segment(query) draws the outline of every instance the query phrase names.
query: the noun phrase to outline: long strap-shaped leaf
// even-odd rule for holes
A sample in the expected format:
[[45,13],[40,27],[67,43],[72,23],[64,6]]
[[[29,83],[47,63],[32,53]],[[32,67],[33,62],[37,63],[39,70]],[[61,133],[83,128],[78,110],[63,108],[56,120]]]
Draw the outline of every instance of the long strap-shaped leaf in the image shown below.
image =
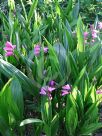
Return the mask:
[[24,4],[22,0],[20,0],[23,10],[26,21],[28,22],[28,20],[26,10]]
[[33,0],[33,2],[28,15],[28,23],[29,23],[33,15],[33,14],[38,2],[38,0]]
[[83,32],[82,28],[83,24],[80,16],[77,23],[77,37],[78,41],[77,48],[78,52],[83,52],[85,50],[84,47],[85,49],[84,44]]
[[10,77],[14,76],[14,75],[18,78],[21,83],[24,90],[29,91],[29,93],[33,94],[34,92],[33,93],[34,88],[34,84],[33,84],[32,80],[31,80],[23,73],[14,66],[11,64],[7,62],[2,59],[0,59],[0,72],[2,72],[5,76]]

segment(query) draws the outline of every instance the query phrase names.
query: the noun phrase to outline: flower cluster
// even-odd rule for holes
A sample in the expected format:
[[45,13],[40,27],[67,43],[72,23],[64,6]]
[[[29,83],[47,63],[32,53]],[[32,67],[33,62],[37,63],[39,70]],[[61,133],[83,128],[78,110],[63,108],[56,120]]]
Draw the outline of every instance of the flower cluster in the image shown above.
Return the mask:
[[47,95],[50,101],[52,99],[52,95],[51,94],[56,88],[55,89],[56,82],[53,80],[51,80],[48,85],[49,86],[42,87],[40,91],[40,94],[43,95]]
[[92,42],[95,42],[95,39],[98,37],[98,33],[99,31],[95,29],[93,25],[90,25],[91,34],[92,38]]
[[46,87],[42,87],[40,91],[40,94],[43,95],[47,95],[50,101],[52,99],[52,95],[51,94],[56,88],[48,86],[44,86]]
[[95,27],[94,29],[94,25],[90,25],[90,31],[89,32],[85,31],[84,34],[84,43],[86,44],[90,36],[91,39],[92,44],[93,43],[97,40],[95,39],[98,38],[98,33],[99,35],[100,30],[102,30],[102,22],[98,22],[97,25],[96,29]]
[[5,55],[8,56],[12,56],[15,48],[16,48],[16,45],[12,45],[12,43],[8,41],[7,41],[5,45],[4,49],[6,53]]
[[[41,46],[40,45],[36,45],[34,48],[34,55],[37,56],[39,55],[41,50]],[[43,49],[44,53],[47,53],[48,51],[48,47],[44,47]]]
[[62,87],[62,96],[64,96],[70,93],[71,91],[71,86],[68,84]]
[[[52,95],[51,94],[55,89],[56,91],[55,84],[56,86],[56,82],[52,80],[49,82],[49,85],[41,88],[40,93],[41,95],[45,95],[48,96],[49,100],[52,100]],[[62,86],[61,95],[64,96],[71,93],[71,86],[68,84],[64,86]]]

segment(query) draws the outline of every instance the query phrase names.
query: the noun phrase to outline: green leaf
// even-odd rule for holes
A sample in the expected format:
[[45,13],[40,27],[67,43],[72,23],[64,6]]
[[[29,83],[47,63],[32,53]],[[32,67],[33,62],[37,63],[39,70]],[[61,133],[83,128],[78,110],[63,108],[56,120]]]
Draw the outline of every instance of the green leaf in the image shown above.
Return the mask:
[[51,122],[51,134],[52,136],[56,136],[58,130],[59,124],[59,115],[57,113],[53,118],[53,120]]
[[58,15],[63,17],[63,13],[64,15],[62,8],[61,10],[61,6],[60,6],[58,1],[56,0],[54,0],[56,7],[56,12]]
[[[10,122],[10,118],[12,120],[13,117],[16,119],[16,121],[18,121],[22,118],[22,114],[21,116],[18,106],[19,108],[20,104],[17,106],[16,102],[13,100],[15,100],[17,96],[16,97],[12,95],[10,86],[12,81],[14,80],[10,79],[5,85],[2,90],[1,93],[1,97],[0,101],[2,101],[2,104],[5,109],[3,110],[2,108],[2,113],[4,110],[3,116],[4,118],[4,114],[6,118],[7,117],[8,118],[9,115],[9,124],[10,123],[13,123],[11,122]],[[12,117],[11,118],[11,114],[14,116]],[[8,113],[8,117],[7,114],[7,112]]]
[[10,124],[15,123],[16,120],[18,124],[19,121],[22,117],[20,113],[16,103],[14,101],[15,98],[13,98],[11,92],[10,85],[12,81],[12,79],[10,79],[5,85],[2,90],[0,94],[0,104],[1,110],[0,111],[0,115],[4,120],[6,122],[7,126],[12,125]]
[[48,39],[45,39],[46,42],[48,46],[49,50],[49,57],[52,68],[52,74],[56,75],[58,79],[58,76],[60,79],[64,79],[63,78],[60,72],[60,68],[59,65],[60,67],[59,63],[58,58],[55,51],[54,50],[53,46],[46,40]]
[[66,10],[66,15],[68,15],[72,9],[72,0],[69,0]]
[[20,124],[20,126],[22,126],[33,123],[41,123],[39,124],[43,123],[43,121],[39,119],[30,118],[28,119],[23,120]]
[[78,3],[77,2],[72,11],[72,15],[74,20],[78,18],[79,10],[79,0]]
[[77,38],[78,40],[77,49],[79,52],[83,52],[85,50],[84,47],[85,49],[84,44],[83,29],[83,26],[82,21],[80,16],[77,23]]
[[74,84],[74,86],[77,86],[81,80],[86,71],[86,66],[84,66],[80,73],[77,75],[77,78]]
[[88,122],[92,123],[96,122],[98,118],[98,110],[97,103],[93,103],[95,104],[91,104],[90,108],[89,106],[85,114],[84,115],[84,121],[89,123],[88,124],[90,123]]
[[26,10],[24,4],[22,0],[20,0],[23,10],[26,21],[28,21]]
[[102,123],[91,123],[93,124],[86,125],[82,127],[81,126],[80,135],[90,135],[88,134],[92,133],[100,128],[102,128]]
[[9,87],[12,79],[10,79],[4,86],[0,93],[0,110],[1,108],[0,112],[0,116],[3,118],[7,125],[9,124],[8,110],[8,102],[7,104],[8,95]]
[[78,124],[78,118],[77,111],[74,106],[70,108],[69,111],[66,111],[66,128],[69,135],[71,136],[75,135],[76,128]]
[[71,52],[69,52],[70,63],[72,72],[73,72],[72,75],[73,73],[73,78],[76,80],[78,76],[78,72],[79,74],[77,65],[76,61],[73,56]]
[[28,14],[28,23],[30,23],[30,21],[34,13],[34,11],[37,5],[38,1],[39,0],[33,0],[33,2],[31,6],[30,10]]
[[8,124],[7,124],[2,116],[0,116],[0,132],[2,135],[3,136],[11,136],[11,132],[10,132]]
[[17,32],[15,32],[17,45],[17,49],[18,53],[20,50],[20,44],[19,33]]
[[[18,107],[15,101],[14,100],[13,96],[12,95],[10,87],[9,90],[6,92],[5,93],[6,96],[4,97],[7,97],[7,101],[6,104],[8,105],[9,117],[9,122],[10,124],[17,123],[17,125],[22,118],[22,116]],[[17,122],[16,123],[16,121],[17,121]]]
[[74,107],[76,110],[76,103],[74,98],[72,94],[69,94],[67,97],[66,108],[66,112],[68,112],[71,107]]
[[93,67],[92,66],[96,61],[97,59],[97,62],[101,54],[100,50],[101,52],[101,45],[100,47],[98,43],[98,45],[96,44],[97,45],[93,46],[89,49],[88,47],[87,51],[88,49],[88,55],[90,60],[89,63],[89,67]]
[[36,65],[36,69],[37,73],[36,74],[36,79],[40,87],[40,85],[41,85],[43,81],[43,77],[44,65],[44,52],[42,50],[41,53],[38,59],[38,57],[35,58]]
[[0,8],[0,16],[1,20],[5,20],[8,26],[8,21],[7,17]]
[[81,88],[82,88],[81,90],[82,98],[83,96],[83,101],[86,101],[86,99],[89,89],[89,77],[87,72],[85,72],[85,76],[82,78],[82,82],[80,83],[81,85],[80,89]]
[[21,116],[22,118],[23,114],[24,106],[23,99],[23,95],[21,85],[19,81],[16,77],[14,77],[11,83],[11,90],[13,98],[19,109]]
[[41,101],[41,112],[43,121],[49,126],[51,125],[52,117],[52,106],[51,102],[47,96],[46,96],[42,98]]
[[95,69],[91,70],[93,71],[89,73],[89,78],[91,79],[96,76],[99,72],[102,72],[102,64],[100,64],[96,67],[93,68]]
[[81,93],[82,92],[78,90],[74,90],[73,89],[72,94],[76,102],[77,106],[76,105],[78,113],[79,117],[79,118],[83,118],[82,117],[84,113],[84,105]]
[[66,48],[70,50],[70,51],[74,49],[74,45],[72,35],[71,34],[65,25],[63,23],[64,27],[64,31],[66,35],[68,43],[68,46],[70,47]]
[[[66,74],[66,51],[62,44],[61,43],[57,43],[53,46],[57,54],[58,58],[61,71],[63,78],[65,78]],[[68,74],[67,75],[68,77]]]
[[0,60],[0,70],[6,77],[10,77],[15,76],[18,78],[22,85],[23,89],[34,95],[33,91],[34,87],[34,82],[33,84],[32,80],[30,80],[27,76],[14,66],[11,64],[1,59]]

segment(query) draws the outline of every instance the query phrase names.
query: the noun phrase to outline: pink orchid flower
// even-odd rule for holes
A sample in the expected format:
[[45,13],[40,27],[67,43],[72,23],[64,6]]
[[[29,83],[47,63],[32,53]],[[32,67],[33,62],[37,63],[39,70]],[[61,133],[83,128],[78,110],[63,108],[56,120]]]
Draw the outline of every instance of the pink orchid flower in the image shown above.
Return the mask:
[[[36,45],[34,48],[34,55],[37,56],[40,54],[41,49],[42,49],[40,45]],[[44,53],[47,53],[48,51],[48,47],[44,47],[43,49]]]
[[46,87],[42,87],[40,91],[41,96],[42,95],[44,95],[48,96],[49,100],[52,100],[52,96],[51,93],[56,89],[54,87],[44,86]]
[[34,52],[35,56],[38,56],[40,53],[40,49],[41,49],[40,45],[36,45],[34,48]]
[[16,48],[16,45],[12,45],[12,43],[8,41],[7,41],[5,45],[4,49],[6,53],[5,55],[8,56],[12,56],[15,48]]
[[62,96],[64,96],[68,94],[70,94],[71,88],[72,87],[68,84],[62,87]]

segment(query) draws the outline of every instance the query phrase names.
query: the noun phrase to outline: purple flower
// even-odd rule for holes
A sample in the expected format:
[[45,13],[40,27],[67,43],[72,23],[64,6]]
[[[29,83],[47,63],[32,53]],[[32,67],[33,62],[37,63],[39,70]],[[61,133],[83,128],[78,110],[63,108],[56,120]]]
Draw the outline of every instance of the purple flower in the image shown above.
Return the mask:
[[48,87],[48,91],[51,92],[55,90],[55,88],[53,87]]
[[102,29],[102,22],[99,22],[98,24],[98,28],[101,29]]
[[96,93],[98,94],[102,94],[102,90],[97,90]]
[[5,55],[8,56],[12,56],[15,48],[16,48],[16,45],[12,45],[12,43],[8,41],[7,41],[5,45],[4,49],[6,53]]
[[88,32],[84,32],[84,39],[87,40],[88,36]]
[[50,88],[51,87],[54,87],[56,84],[57,83],[53,80],[52,79],[49,83]]
[[48,47],[44,47],[43,51],[44,49],[44,53],[47,53],[48,51]]
[[[37,56],[40,54],[41,49],[42,49],[40,45],[36,45],[34,48],[34,55]],[[46,47],[43,48],[44,53],[47,53],[48,52],[48,48]]]
[[40,45],[36,45],[34,48],[34,52],[35,56],[38,56],[40,53],[40,49],[41,49]]
[[62,96],[69,94],[71,90],[71,86],[68,84],[62,87],[63,90],[62,91]]
[[98,31],[94,29],[92,31],[92,37],[93,39],[97,38],[97,35]]
[[71,90],[71,86],[68,84],[64,86],[63,85],[62,89],[67,90]]
[[44,87],[42,87],[40,91],[41,96],[42,95],[46,95],[47,93],[46,92],[46,88]]
[[49,100],[53,99],[52,98],[52,97],[51,93],[56,89],[53,87],[46,86],[41,88],[40,93],[41,95],[45,95],[48,96]]
[[96,29],[95,30],[93,25],[90,25],[90,27],[92,35],[92,39],[94,39],[98,37],[97,33],[98,35],[98,31]]
[[66,90],[62,90],[62,96],[66,95],[70,93],[70,91]]

